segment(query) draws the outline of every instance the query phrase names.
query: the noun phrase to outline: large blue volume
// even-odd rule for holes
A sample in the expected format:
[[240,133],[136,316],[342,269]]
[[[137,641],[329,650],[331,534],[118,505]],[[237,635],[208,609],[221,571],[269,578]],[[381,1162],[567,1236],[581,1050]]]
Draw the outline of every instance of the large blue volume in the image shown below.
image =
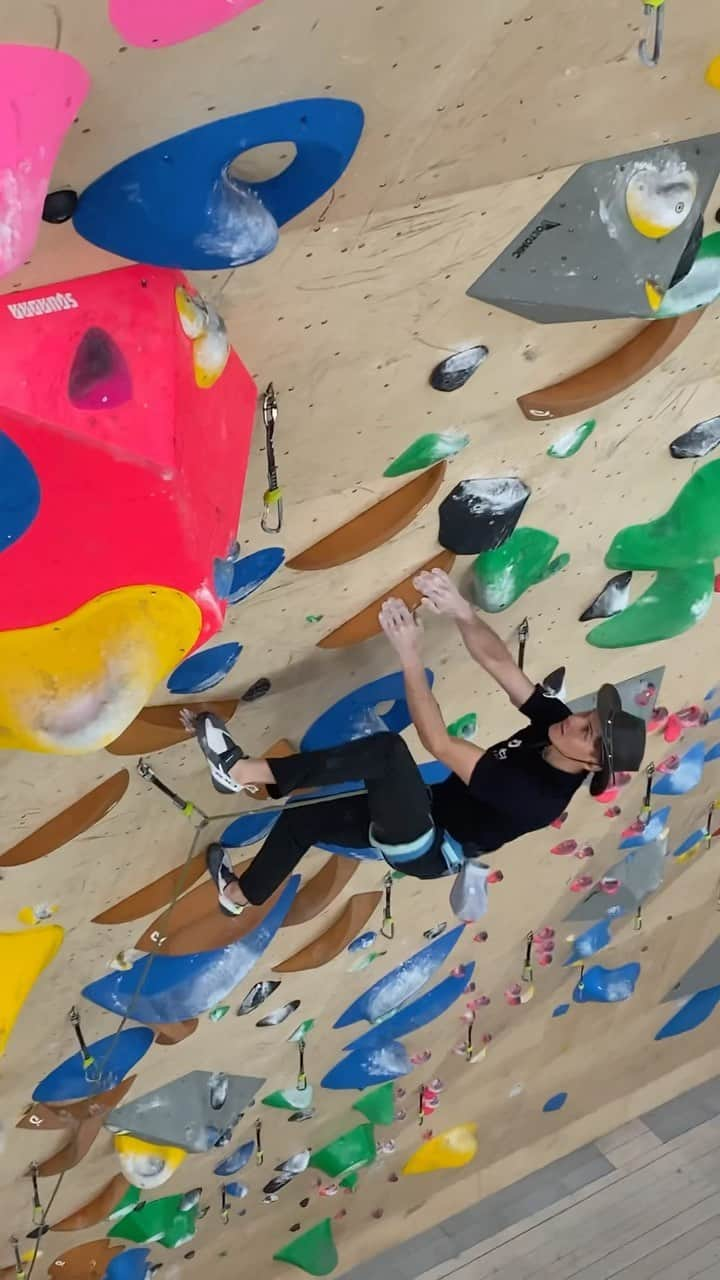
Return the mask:
[[333,1025],[336,1029],[364,1020],[374,1023],[406,1005],[426,984],[442,963],[446,960],[462,934],[465,926],[461,925],[446,932],[391,971],[355,1000],[340,1016]]
[[89,1066],[83,1067],[83,1056],[79,1051],[67,1059],[40,1081],[33,1093],[33,1099],[38,1102],[54,1103],[90,1097],[115,1087],[147,1052],[154,1039],[154,1032],[146,1028],[130,1028],[97,1041],[88,1046],[88,1056],[93,1060]]

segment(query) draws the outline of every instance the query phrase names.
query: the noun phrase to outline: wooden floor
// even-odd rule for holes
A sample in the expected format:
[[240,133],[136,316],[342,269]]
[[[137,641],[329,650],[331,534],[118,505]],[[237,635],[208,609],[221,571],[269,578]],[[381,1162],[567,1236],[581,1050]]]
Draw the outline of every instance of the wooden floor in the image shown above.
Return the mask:
[[640,1120],[632,1121],[596,1144],[615,1170],[542,1211],[421,1275],[420,1280],[533,1280],[687,1280],[717,1280],[720,1276],[720,1116],[665,1143]]

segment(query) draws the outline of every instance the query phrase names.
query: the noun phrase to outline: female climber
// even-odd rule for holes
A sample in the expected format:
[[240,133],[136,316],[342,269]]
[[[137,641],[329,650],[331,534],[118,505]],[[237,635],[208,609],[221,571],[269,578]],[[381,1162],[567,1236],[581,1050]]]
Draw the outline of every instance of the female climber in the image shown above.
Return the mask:
[[639,769],[645,746],[645,722],[623,710],[617,689],[607,683],[600,688],[595,710],[574,715],[564,703],[529,680],[495,632],[480,619],[446,574],[438,569],[420,573],[414,582],[428,611],[453,618],[469,653],[507,694],[511,702],[530,723],[486,750],[449,734],[426,677],[421,654],[422,629],[402,601],[386,599],[378,616],[383,631],[401,661],[408,709],[423,747],[451,771],[447,780],[428,788],[401,736],[384,731],[326,749],[303,752],[284,758],[248,759],[220,720],[210,712],[183,713],[186,725],[194,730],[218,791],[239,792],[264,785],[275,799],[299,790],[364,779],[364,792],[311,803],[286,804],[251,865],[237,878],[227,852],[217,843],[208,848],[208,869],[217,886],[221,910],[238,915],[247,904],[263,904],[292,871],[307,850],[319,841],[355,850],[371,844],[391,867],[423,880],[456,873],[468,860],[494,851],[525,833],[547,826],[560,815],[590,773],[592,794],[599,794],[609,786],[615,771]]

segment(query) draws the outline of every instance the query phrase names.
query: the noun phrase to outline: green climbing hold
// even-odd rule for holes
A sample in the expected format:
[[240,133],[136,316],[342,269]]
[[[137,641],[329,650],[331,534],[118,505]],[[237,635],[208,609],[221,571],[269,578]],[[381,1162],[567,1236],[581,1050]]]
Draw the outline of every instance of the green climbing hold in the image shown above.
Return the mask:
[[477,604],[484,611],[494,613],[505,609],[514,603],[526,590],[556,573],[568,564],[570,557],[566,552],[552,559],[559,542],[557,538],[543,531],[527,527],[522,527],[515,530],[503,545],[495,549],[480,553],[473,564],[473,590]]
[[324,615],[320,614],[307,614],[305,621],[312,624],[322,621]]
[[577,453],[596,427],[596,419],[591,419],[568,431],[556,440],[546,451],[548,457],[564,459],[568,458]]
[[686,277],[666,293],[656,314],[657,319],[675,317],[710,304],[720,296],[720,231],[703,238],[698,254],[690,271]]
[[272,1256],[274,1260],[286,1262],[314,1276],[322,1276],[330,1274],[338,1264],[338,1252],[333,1238],[331,1220],[327,1217],[307,1231],[296,1237]]
[[714,586],[714,567],[712,563],[694,565],[684,569],[658,569],[654,580],[642,595],[621,613],[607,619],[591,630],[586,638],[591,645],[602,648],[616,648],[648,643],[673,637],[689,629],[704,617],[711,604]]
[[614,537],[605,561],[608,566],[619,569],[681,569],[708,563],[720,554],[720,459],[698,469],[687,482],[665,514],[644,524],[627,526]]
[[339,1184],[343,1189],[350,1190],[354,1190],[358,1184],[359,1178],[357,1172],[352,1172],[340,1180]]
[[198,1210],[198,1203],[187,1211],[180,1208],[185,1196],[173,1195],[144,1203],[118,1220],[108,1233],[108,1237],[128,1240],[138,1244],[156,1241],[168,1248],[175,1248],[193,1238]]
[[111,1210],[108,1216],[108,1220],[112,1221],[116,1221],[133,1211],[140,1199],[140,1190],[134,1186],[129,1186],[123,1196]]
[[290,1110],[307,1110],[312,1106],[313,1096],[313,1087],[309,1085],[304,1089],[291,1088],[273,1092],[262,1099],[263,1104],[271,1107]]
[[288,1038],[288,1042],[296,1043],[301,1040],[305,1040],[315,1024],[315,1018],[308,1018],[301,1022]]
[[363,971],[365,969],[377,959],[386,955],[387,951],[379,951],[373,950],[368,952],[363,952],[349,967],[348,971],[354,973]]
[[225,1004],[216,1007],[209,1011],[208,1017],[210,1021],[215,1022],[222,1020],[230,1010],[230,1005]]
[[353,1109],[361,1113],[373,1124],[389,1125],[393,1122],[395,1114],[394,1083],[389,1081],[361,1096],[353,1105]]
[[333,1179],[344,1177],[373,1162],[376,1157],[376,1150],[373,1124],[368,1123],[357,1126],[312,1153],[309,1163],[311,1167],[317,1168]]
[[471,712],[462,716],[448,726],[447,730],[449,735],[455,737],[470,740],[475,737],[477,730],[477,718],[475,714]]
[[453,457],[469,444],[471,436],[453,432],[429,433],[418,438],[385,469],[383,476],[388,477],[398,476],[414,471],[424,469],[444,459]]

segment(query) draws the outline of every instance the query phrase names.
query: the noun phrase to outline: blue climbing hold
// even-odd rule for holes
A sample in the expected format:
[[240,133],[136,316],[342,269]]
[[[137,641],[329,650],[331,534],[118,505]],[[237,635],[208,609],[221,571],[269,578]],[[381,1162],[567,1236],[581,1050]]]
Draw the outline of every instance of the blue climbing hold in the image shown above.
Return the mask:
[[248,1195],[248,1189],[246,1185],[239,1181],[231,1181],[225,1184],[225,1192],[232,1197],[243,1199]]
[[30,461],[22,449],[6,433],[0,432],[0,551],[5,550],[21,537],[33,523],[39,510],[41,493],[38,477]]
[[369,948],[375,940],[378,935],[373,930],[362,934],[353,940],[347,947],[347,952],[355,952]]
[[32,1094],[34,1101],[52,1103],[91,1097],[114,1087],[122,1080],[147,1052],[154,1039],[154,1032],[147,1027],[127,1029],[99,1040],[88,1046],[89,1055],[94,1061],[89,1067],[83,1067],[83,1056],[79,1051],[67,1059],[41,1080]]
[[225,848],[238,848],[258,842],[266,837],[282,811],[280,807],[242,814],[228,825],[221,834],[220,841]]
[[174,694],[186,694],[204,692],[218,685],[232,670],[242,649],[241,645],[235,642],[229,642],[203,649],[187,658],[172,672],[167,681],[167,689]]
[[214,1173],[221,1177],[225,1177],[230,1176],[245,1167],[254,1152],[255,1146],[254,1141],[247,1141],[239,1146],[236,1150],[215,1166]]
[[375,1023],[393,1013],[413,998],[429,981],[438,968],[447,959],[463,932],[465,925],[460,925],[446,932],[392,970],[351,1003],[335,1022],[333,1027],[340,1028],[364,1020],[371,1023]]
[[708,763],[720,758],[720,742],[719,742],[706,749],[705,762]]
[[256,927],[243,938],[220,949],[174,957],[155,955],[149,968],[145,957],[136,961],[129,970],[110,974],[86,986],[82,993],[86,998],[114,1013],[149,1023],[182,1021],[196,1016],[219,1004],[247,974],[267,948],[287,915],[300,883],[300,875],[295,875],[288,880],[276,903]]
[[234,563],[232,578],[227,598],[229,604],[235,604],[247,598],[275,573],[284,562],[284,551],[276,546],[260,550],[238,560]]
[[379,1047],[391,1040],[396,1040],[424,1027],[441,1015],[462,995],[471,979],[475,966],[474,961],[459,967],[463,970],[457,974],[452,974],[416,1000],[412,1001],[346,1046],[345,1050],[358,1051]]
[[150,1250],[146,1248],[136,1248],[134,1249],[126,1249],[112,1257],[105,1271],[103,1280],[144,1280],[148,1270],[148,1259],[150,1255]]
[[653,786],[653,794],[677,796],[685,794],[698,785],[702,776],[705,760],[705,744],[697,741],[683,756],[674,770],[661,774]]
[[619,845],[620,850],[643,846],[661,838],[665,831],[672,808],[669,805],[652,813],[647,822],[640,832],[625,838]]
[[567,1092],[560,1092],[548,1099],[543,1106],[542,1110],[546,1113],[560,1110],[566,1102],[568,1096]]
[[[73,218],[76,231],[94,244],[130,260],[183,269],[216,270],[254,261],[270,253],[276,242],[278,228],[302,212],[339,181],[355,150],[364,124],[363,110],[354,102],[330,97],[288,101],[217,120],[161,141],[123,161],[94,181],[81,195]],[[243,152],[268,143],[293,143],[297,152],[290,165],[278,174],[251,187],[232,176],[231,165]]]
[[693,994],[661,1028],[654,1037],[656,1041],[674,1037],[695,1029],[706,1021],[711,1015],[720,1001],[720,984]]
[[601,1002],[605,1003],[625,1001],[634,993],[641,966],[636,961],[611,969],[607,969],[600,966],[594,966],[585,972],[583,978],[579,980],[573,992],[573,1000],[578,1003],[587,1002]]
[[[361,686],[337,701],[312,723],[301,741],[301,750],[313,750],[331,747],[350,740],[383,730],[400,733],[410,725],[411,718],[404,694],[404,682],[402,672],[398,671]],[[379,715],[375,708],[390,701],[391,707]],[[432,687],[434,679],[433,672],[426,670],[427,680]]]
[[567,1014],[571,1006],[567,1003],[562,1003],[555,1007],[552,1014],[552,1017],[555,1018],[561,1017]]
[[706,838],[706,831],[703,829],[696,829],[675,849],[672,855],[673,858],[679,858],[693,849],[702,841]]
[[361,1089],[406,1075],[413,1069],[406,1049],[401,1043],[390,1041],[382,1046],[367,1051],[361,1050],[349,1054],[334,1066],[324,1077],[321,1082],[322,1087],[329,1089]]
[[574,964],[594,954],[609,944],[611,940],[611,922],[607,919],[601,919],[575,938],[569,956],[564,962],[565,966]]

